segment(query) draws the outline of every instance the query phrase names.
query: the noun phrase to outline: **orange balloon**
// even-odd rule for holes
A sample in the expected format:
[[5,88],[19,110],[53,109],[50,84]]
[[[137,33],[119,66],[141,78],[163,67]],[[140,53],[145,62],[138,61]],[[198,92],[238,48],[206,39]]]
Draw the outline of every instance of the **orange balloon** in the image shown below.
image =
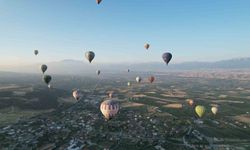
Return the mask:
[[148,43],[143,46],[147,49],[149,49],[150,45]]
[[99,4],[100,4],[102,0],[96,0],[96,3]]
[[188,104],[191,106],[193,106],[194,102],[192,99],[188,99]]

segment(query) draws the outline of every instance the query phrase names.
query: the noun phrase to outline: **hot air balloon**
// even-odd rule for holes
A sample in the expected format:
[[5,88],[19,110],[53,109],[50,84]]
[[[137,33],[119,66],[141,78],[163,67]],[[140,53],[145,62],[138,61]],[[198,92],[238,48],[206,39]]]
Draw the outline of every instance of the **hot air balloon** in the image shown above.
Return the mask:
[[165,63],[168,65],[168,64],[171,60],[172,58],[172,54],[167,52],[163,54],[162,57]]
[[95,56],[95,53],[91,51],[87,51],[85,54],[86,59],[90,62],[88,63],[91,63]]
[[44,81],[48,86],[49,84],[52,79],[53,78],[49,75],[44,75],[43,78]]
[[200,118],[204,115],[205,111],[205,107],[200,105],[198,105],[195,107],[195,111],[196,113]]
[[110,97],[108,98],[113,98],[113,93],[115,92],[111,91],[110,91],[108,95]]
[[149,49],[150,45],[147,43],[144,45],[145,49]]
[[42,66],[41,64],[41,69],[43,73],[44,74],[48,67],[46,66],[48,65],[43,64]]
[[195,103],[194,102],[192,99],[187,99],[188,104],[191,106]]
[[75,99],[76,101],[77,99],[77,101],[81,99],[82,95],[82,94],[79,89],[75,89],[77,90],[74,90],[72,94]]
[[117,101],[113,99],[108,99],[110,100],[106,100],[101,103],[100,108],[100,109],[106,120],[110,120],[111,119],[118,113],[119,109],[119,105]]
[[101,71],[99,70],[97,70],[96,73],[98,75],[100,75]]
[[130,72],[130,69],[128,69],[127,72]]
[[38,50],[34,50],[34,54],[37,55],[38,55],[39,51]]
[[152,83],[154,82],[155,78],[156,77],[152,76],[148,78],[149,82]]
[[218,111],[218,107],[212,107],[211,110],[214,115],[216,115]]
[[131,86],[131,83],[129,82],[126,84],[129,86]]
[[139,83],[142,81],[142,78],[139,76],[136,77],[136,82]]
[[99,4],[100,4],[102,0],[96,0],[96,3]]

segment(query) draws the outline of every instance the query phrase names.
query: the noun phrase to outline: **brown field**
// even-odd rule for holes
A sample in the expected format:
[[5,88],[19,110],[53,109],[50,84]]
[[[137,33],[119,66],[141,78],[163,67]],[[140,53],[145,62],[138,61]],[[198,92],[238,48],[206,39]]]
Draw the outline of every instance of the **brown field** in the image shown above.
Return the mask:
[[175,102],[177,101],[167,99],[166,97],[166,99],[164,98],[165,99],[156,97],[151,96],[147,96],[145,95],[146,98],[148,98],[161,101],[166,102]]
[[172,104],[164,105],[164,107],[169,108],[179,109],[183,107],[183,105],[178,103],[174,103]]
[[147,111],[150,113],[155,113],[157,108],[158,107],[147,107]]
[[168,102],[162,101],[156,101],[157,103],[166,105],[167,103]]
[[143,106],[145,104],[131,102],[125,102],[127,103],[123,103],[122,106],[122,107],[126,107],[124,108],[129,107],[136,107]]
[[170,113],[164,112],[157,114],[157,116],[162,117],[174,116]]
[[119,90],[120,93],[126,93],[130,90],[127,89],[123,89],[125,90]]
[[20,86],[14,84],[10,84],[10,85],[1,86],[0,89],[1,90],[6,90],[13,89],[20,88]]
[[150,92],[145,92],[148,94],[155,94],[157,92],[152,91]]
[[229,94],[231,94],[235,95],[239,92],[237,91],[228,91]]
[[169,97],[174,97],[181,98],[186,97],[186,92],[182,91],[178,89],[174,89],[174,90],[170,92],[166,92],[165,94],[161,94],[162,96]]
[[70,97],[71,98],[59,98],[58,101],[61,102],[72,103],[76,103],[77,101]]
[[241,115],[233,117],[233,119],[237,120],[237,121],[245,123],[250,124],[250,115],[244,115],[246,114],[242,115]]
[[146,95],[142,94],[136,94],[138,95],[133,95],[134,98],[146,97]]
[[243,101],[239,101],[225,100],[214,100],[211,102],[216,103],[236,103],[241,104],[245,102]]
[[25,96],[26,92],[22,91],[13,91],[13,95],[16,96]]

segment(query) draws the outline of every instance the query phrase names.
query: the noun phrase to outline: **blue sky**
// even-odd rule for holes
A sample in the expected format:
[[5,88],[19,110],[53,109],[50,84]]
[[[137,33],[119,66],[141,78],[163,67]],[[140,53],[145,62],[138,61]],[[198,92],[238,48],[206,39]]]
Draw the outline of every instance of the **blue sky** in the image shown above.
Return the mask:
[[[105,0],[99,5],[95,4],[95,0],[0,0],[0,61],[1,65],[6,65],[41,62],[56,61],[64,59],[71,59],[84,60],[84,51],[91,50],[96,53],[95,63],[112,62],[116,63],[127,62],[135,63],[139,62],[162,61],[161,56],[163,52],[171,52],[173,55],[173,63],[189,61],[214,61],[218,60],[242,57],[250,57],[250,0]],[[151,44],[150,50],[146,51],[143,46],[147,42]],[[38,49],[40,53],[39,57],[34,57],[33,52],[34,49]]]

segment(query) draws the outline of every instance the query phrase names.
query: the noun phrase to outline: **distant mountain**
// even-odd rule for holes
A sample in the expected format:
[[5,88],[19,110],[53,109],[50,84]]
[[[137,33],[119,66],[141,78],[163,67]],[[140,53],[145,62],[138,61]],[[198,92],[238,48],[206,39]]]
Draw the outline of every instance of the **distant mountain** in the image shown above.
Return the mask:
[[176,64],[170,67],[171,69],[186,70],[193,70],[210,69],[250,69],[250,57],[248,58],[239,58],[235,59],[225,60],[214,62],[189,62],[178,64]]
[[[167,66],[162,62],[137,63],[135,64],[120,63],[116,64],[97,64],[94,62],[90,64],[86,62],[78,60],[65,60],[54,62],[47,63],[48,67],[48,72],[46,73],[53,74],[78,74],[91,75],[95,74],[95,71],[99,69],[103,72],[109,73],[118,72],[125,72],[129,68],[133,72],[167,72],[171,71],[192,70],[196,70],[219,69],[250,69],[250,58],[239,58],[237,59],[233,59],[214,62],[190,62],[175,64],[171,64],[171,63]],[[23,72],[28,73],[40,73],[40,63],[35,65],[25,66],[21,66],[9,68],[1,68],[1,71]]]
[[250,69],[250,57],[248,58],[241,58],[235,59],[225,60],[214,62],[188,62],[176,64],[171,64],[171,63],[167,66],[165,65],[166,70],[165,68],[164,70],[164,64],[162,63],[151,63],[145,64],[147,63],[141,64],[135,64],[136,67],[146,71],[154,70],[155,71],[169,71],[188,70],[198,70],[217,69]]

